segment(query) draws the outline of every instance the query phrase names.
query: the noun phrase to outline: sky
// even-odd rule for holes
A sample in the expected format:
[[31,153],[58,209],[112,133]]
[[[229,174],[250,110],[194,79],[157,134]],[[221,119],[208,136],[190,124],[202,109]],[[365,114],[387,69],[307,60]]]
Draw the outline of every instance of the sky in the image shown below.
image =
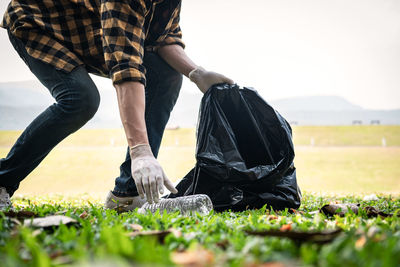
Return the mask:
[[[182,0],[181,25],[187,54],[198,64],[207,69],[219,72],[231,78],[241,86],[254,87],[267,101],[296,96],[325,95],[335,95],[343,97],[355,104],[369,109],[389,109],[400,108],[400,0],[253,0]],[[0,28],[0,82],[30,80],[35,79],[9,43],[6,31]],[[113,90],[111,80],[92,76],[100,90]],[[196,86],[186,79],[181,89],[196,94],[200,94]],[[8,0],[1,0],[0,5],[0,17],[4,13]]]

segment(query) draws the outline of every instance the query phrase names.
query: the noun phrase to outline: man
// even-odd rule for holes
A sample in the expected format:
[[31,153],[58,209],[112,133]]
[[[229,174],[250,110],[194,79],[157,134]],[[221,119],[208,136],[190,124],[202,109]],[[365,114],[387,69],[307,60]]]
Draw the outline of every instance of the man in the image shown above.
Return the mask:
[[182,74],[190,78],[203,93],[213,84],[233,81],[220,74],[207,71],[197,65],[185,54],[179,24],[181,0],[65,0],[56,1],[38,0],[12,0],[8,7],[1,26],[7,29],[12,44],[30,69],[55,98],[56,103],[45,110],[29,125],[16,142],[7,156],[0,160],[0,207],[10,206],[9,198],[18,188],[19,184],[45,157],[60,141],[83,126],[96,113],[99,103],[98,90],[87,73],[92,73],[111,78],[116,89],[120,115],[127,139],[128,149],[126,160],[121,166],[114,190],[106,197],[106,208],[115,208],[118,203],[128,210],[143,204],[146,198],[149,203],[157,202],[165,187],[175,194],[176,190],[166,176],[156,159],[162,136],[171,111],[177,99],[182,81]]

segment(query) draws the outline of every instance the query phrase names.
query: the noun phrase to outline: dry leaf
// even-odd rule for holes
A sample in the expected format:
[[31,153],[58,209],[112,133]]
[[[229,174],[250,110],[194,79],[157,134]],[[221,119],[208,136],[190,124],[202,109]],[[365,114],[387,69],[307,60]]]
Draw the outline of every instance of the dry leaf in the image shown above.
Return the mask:
[[284,267],[288,266],[280,262],[268,262],[266,263],[252,263],[248,265],[245,266],[247,267]]
[[334,240],[342,231],[340,228],[335,230],[329,230],[314,232],[287,231],[273,230],[257,231],[253,231],[245,230],[246,233],[250,235],[264,236],[279,237],[283,237],[291,239],[298,242],[310,242],[322,244],[330,242]]
[[393,214],[387,213],[385,213],[381,211],[376,208],[371,206],[368,206],[363,209],[365,210],[367,215],[369,218],[373,217],[377,217],[379,216],[384,217],[384,218],[393,216]]
[[32,236],[35,236],[33,237],[37,236],[42,233],[42,229],[37,229],[32,232]]
[[12,211],[3,212],[4,215],[11,218],[15,218],[19,219],[28,218],[36,217],[38,215],[35,212],[23,210],[19,211],[16,212],[11,210]]
[[285,224],[280,227],[280,231],[290,231],[292,229],[291,224]]
[[222,249],[225,250],[226,250],[229,245],[229,241],[226,239],[223,240],[218,242],[215,244]]
[[178,230],[172,228],[167,230],[162,231],[158,230],[142,231],[135,231],[127,234],[131,237],[144,236],[152,236],[157,237],[160,242],[163,242],[165,238],[168,234],[172,234],[176,237],[180,237],[181,236],[181,232]]
[[64,254],[62,250],[56,250],[49,254],[49,257],[52,259],[54,259],[63,255]]
[[137,224],[131,224],[129,225],[132,230],[135,231],[142,231],[143,229],[143,227],[141,225]]
[[207,250],[203,249],[196,249],[198,250],[191,251],[177,252],[173,252],[171,256],[172,262],[173,262],[179,266],[189,267],[194,267],[213,266],[214,260],[214,254],[211,252]]
[[21,223],[18,219],[14,218],[10,218],[10,222],[11,221],[17,225],[17,226],[21,225]]
[[380,232],[380,228],[379,228],[375,226],[372,226],[368,229],[367,234],[368,238],[372,238]]
[[84,211],[78,216],[82,219],[84,219],[88,217],[90,215],[85,211]]
[[267,218],[268,221],[272,220],[276,220],[279,218],[275,215],[268,215]]
[[320,209],[321,211],[322,212],[327,215],[336,215],[343,216],[351,210],[353,213],[357,214],[359,209],[360,204],[346,203],[348,204],[329,204],[325,205]]
[[[350,210],[354,211],[352,212],[356,214],[357,214],[359,209],[360,209],[360,204],[355,204],[350,203],[346,204],[331,204],[325,205],[319,210],[322,212],[327,215],[336,215],[343,216]],[[362,208],[366,213],[368,217],[375,217],[379,216],[384,217],[384,218],[393,216],[393,214],[389,213],[385,213],[372,206],[367,206],[363,208]]]
[[58,226],[62,224],[66,225],[74,223],[78,223],[77,222],[76,220],[66,216],[60,215],[51,215],[53,216],[41,217],[43,218],[25,219],[24,222],[24,226],[28,226],[40,228],[46,228],[56,226]]
[[355,246],[357,249],[361,249],[365,244],[367,240],[365,236],[364,235],[362,236],[355,242]]

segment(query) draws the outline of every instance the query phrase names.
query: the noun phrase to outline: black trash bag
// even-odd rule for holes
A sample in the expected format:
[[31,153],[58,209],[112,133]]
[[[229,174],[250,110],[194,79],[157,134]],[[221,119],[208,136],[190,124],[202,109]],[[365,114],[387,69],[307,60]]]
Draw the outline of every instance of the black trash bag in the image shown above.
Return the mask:
[[266,204],[274,209],[279,210],[287,208],[299,208],[301,199],[301,193],[297,184],[295,167],[293,163],[294,155],[291,127],[284,118],[261,98],[256,91],[250,88],[240,88],[236,85],[221,84],[212,86],[204,95],[201,102],[197,129],[196,166],[177,184],[178,194],[169,194],[168,198],[197,194],[207,194],[211,199],[215,210],[220,211],[229,209],[239,211],[247,209],[260,208]]

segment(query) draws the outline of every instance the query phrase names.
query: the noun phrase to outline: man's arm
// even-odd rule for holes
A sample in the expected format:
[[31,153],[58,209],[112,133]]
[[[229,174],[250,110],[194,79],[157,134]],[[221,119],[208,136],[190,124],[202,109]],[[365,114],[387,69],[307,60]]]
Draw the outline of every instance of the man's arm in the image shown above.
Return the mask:
[[119,84],[115,84],[121,121],[123,125],[129,147],[133,147],[139,144],[149,144],[147,133],[144,114],[145,112],[145,100],[144,85],[139,82],[124,82]]
[[143,42],[144,35],[143,27],[147,10],[146,0],[103,0],[101,3],[101,22],[103,33],[102,38],[105,62],[109,70],[110,77],[116,89],[121,119],[125,132],[128,144],[130,148],[131,164],[131,172],[140,196],[146,195],[148,202],[158,201],[160,192],[162,194],[164,185],[173,193],[177,193],[173,185],[166,177],[160,165],[154,157],[150,148],[147,133],[144,115],[145,111],[145,96],[144,91],[145,77],[142,57],[144,53]]
[[177,71],[188,77],[190,72],[198,67],[187,55],[184,50],[180,45],[168,45],[164,46],[161,46],[157,51],[160,56],[171,66]]
[[160,56],[172,67],[177,71],[181,73],[187,77],[197,85],[200,90],[204,93],[209,89],[212,85],[220,83],[225,83],[234,84],[233,80],[230,79],[221,74],[209,71],[207,71],[203,68],[197,65],[188,57],[183,48],[179,45],[169,45],[161,46],[157,51]]
[[146,193],[148,203],[159,202],[159,193],[163,194],[164,190],[163,188],[164,184],[172,193],[177,193],[177,191],[172,183],[166,176],[157,160],[153,156],[151,149],[149,145],[145,120],[145,97],[144,86],[141,82],[130,81],[117,84],[115,84],[121,120],[124,128],[130,150],[132,176],[135,182],[139,195],[143,198]]

